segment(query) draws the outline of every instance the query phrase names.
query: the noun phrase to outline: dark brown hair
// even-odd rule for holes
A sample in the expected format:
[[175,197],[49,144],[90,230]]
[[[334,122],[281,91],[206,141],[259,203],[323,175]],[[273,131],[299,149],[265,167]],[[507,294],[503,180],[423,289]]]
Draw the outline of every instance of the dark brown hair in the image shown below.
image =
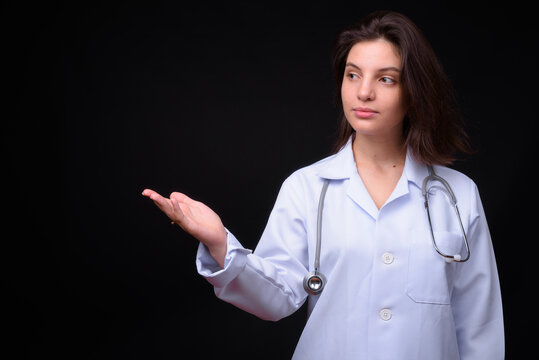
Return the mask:
[[[388,11],[377,11],[365,17],[358,23],[340,32],[336,39],[333,50],[333,65],[336,79],[338,103],[342,112],[342,102],[340,91],[343,79],[346,60],[350,49],[358,42],[383,38],[392,43],[398,50],[402,63],[401,81],[407,112],[404,118],[404,133],[405,145],[409,146],[415,158],[427,164],[449,165],[454,161],[456,153],[472,153],[467,136],[463,128],[462,119],[453,87],[443,70],[431,46],[422,33],[410,19],[399,13]],[[334,150],[340,150],[354,132],[343,113]]]

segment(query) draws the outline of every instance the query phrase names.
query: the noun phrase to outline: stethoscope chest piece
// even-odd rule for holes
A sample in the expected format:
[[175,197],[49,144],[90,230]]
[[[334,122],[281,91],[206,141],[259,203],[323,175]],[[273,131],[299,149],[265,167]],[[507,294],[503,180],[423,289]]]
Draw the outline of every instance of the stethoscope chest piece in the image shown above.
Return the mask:
[[306,292],[312,295],[317,295],[322,292],[326,282],[326,280],[323,274],[315,270],[316,271],[312,271],[305,276],[303,282],[303,286]]

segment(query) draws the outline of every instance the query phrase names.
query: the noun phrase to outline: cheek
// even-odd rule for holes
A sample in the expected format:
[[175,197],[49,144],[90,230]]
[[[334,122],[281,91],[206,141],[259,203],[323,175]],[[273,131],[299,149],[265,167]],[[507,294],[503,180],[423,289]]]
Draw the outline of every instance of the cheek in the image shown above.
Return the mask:
[[345,104],[349,102],[350,101],[351,91],[350,86],[345,84],[344,82],[341,86],[341,99],[343,104]]
[[345,85],[343,84],[341,85],[340,94],[341,98],[344,103],[346,96],[346,94]]
[[405,111],[405,107],[402,95],[400,90],[395,89],[391,89],[397,91],[391,91],[386,93],[384,97],[384,103],[386,108],[390,110],[396,114],[403,114],[404,116]]

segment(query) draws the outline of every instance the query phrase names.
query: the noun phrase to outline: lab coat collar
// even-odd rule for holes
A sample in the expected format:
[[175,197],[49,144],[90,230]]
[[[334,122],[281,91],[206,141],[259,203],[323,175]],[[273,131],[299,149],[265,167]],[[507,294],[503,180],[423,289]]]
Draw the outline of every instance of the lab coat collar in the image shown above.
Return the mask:
[[[343,148],[336,154],[325,159],[320,162],[319,167],[318,176],[325,179],[338,180],[350,179],[350,183],[347,192],[349,197],[374,219],[378,219],[379,211],[364,185],[362,180],[358,174],[352,148],[352,136]],[[423,180],[427,176],[428,172],[427,168],[415,159],[410,150],[408,148],[403,173],[391,195],[386,202],[387,204],[400,197],[409,193],[410,182],[421,189]]]
[[356,171],[357,171],[352,148],[352,138],[351,136],[346,144],[340,151],[324,160],[322,160],[317,175],[324,179],[337,180],[351,178]]
[[423,181],[428,175],[428,169],[426,165],[422,163],[414,157],[409,147],[407,153],[403,174],[407,176],[408,182],[415,184],[418,188],[422,188]]
[[[317,174],[322,178],[334,180],[345,179],[351,179],[357,174],[357,170],[352,148],[352,138],[351,136],[345,146],[337,153],[322,161],[322,163]],[[428,174],[427,167],[416,159],[408,147],[403,175],[405,175],[408,181],[414,184],[421,189],[423,180]]]

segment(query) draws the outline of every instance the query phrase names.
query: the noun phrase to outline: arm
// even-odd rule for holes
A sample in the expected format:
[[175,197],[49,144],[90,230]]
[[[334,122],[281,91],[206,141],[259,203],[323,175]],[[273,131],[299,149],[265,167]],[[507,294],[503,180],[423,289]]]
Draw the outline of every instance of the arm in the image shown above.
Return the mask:
[[472,360],[487,359],[491,360],[504,358],[504,329],[501,296],[495,257],[487,223],[477,189],[474,184],[470,195],[472,217],[468,232],[468,237],[470,241],[471,256],[469,261],[459,265],[452,296],[453,309],[460,355],[463,360]]
[[149,189],[144,190],[143,195],[148,197],[173,221],[200,241],[197,257],[197,266],[199,273],[207,279],[214,287],[216,295],[221,299],[263,319],[277,320],[292,313],[302,305],[306,298],[302,283],[304,277],[307,272],[308,259],[303,190],[299,183],[289,178],[283,185],[263,235],[254,254],[249,250],[245,249],[233,235],[225,229],[219,217],[213,211],[203,204],[195,201],[182,194],[172,193],[169,200]]
[[263,319],[276,321],[296,311],[304,302],[307,295],[303,289],[302,281],[307,271],[307,240],[304,210],[303,190],[296,181],[288,179],[283,185],[269,219],[267,225],[254,253],[243,248],[233,234],[228,233],[227,242],[227,250],[224,269],[217,268],[207,250],[201,243],[197,256],[197,266],[200,274],[206,278],[214,287],[215,293],[219,298]]

